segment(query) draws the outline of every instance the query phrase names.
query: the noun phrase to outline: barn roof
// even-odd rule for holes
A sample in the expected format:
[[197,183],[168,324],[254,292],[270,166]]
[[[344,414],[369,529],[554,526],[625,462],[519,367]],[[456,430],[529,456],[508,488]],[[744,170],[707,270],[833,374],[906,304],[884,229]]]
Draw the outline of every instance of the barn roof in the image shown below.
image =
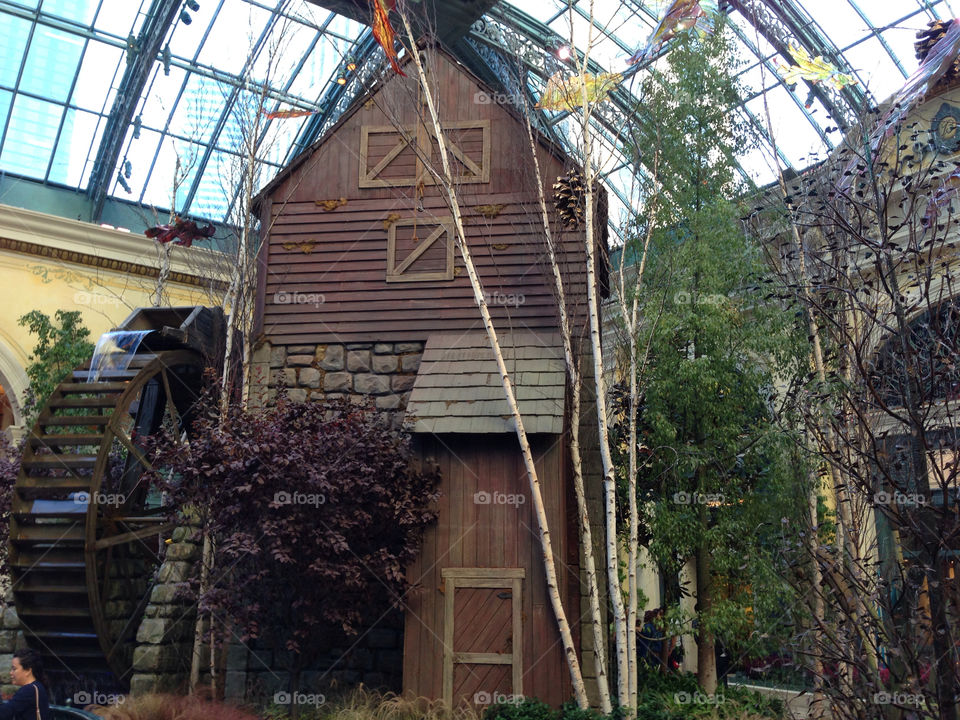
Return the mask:
[[[407,420],[413,431],[420,433],[514,433],[515,427],[504,394],[498,369],[486,332],[434,334],[428,338],[417,377],[407,407]],[[511,375],[527,433],[559,434],[563,431],[565,379],[562,345],[559,335],[528,332],[502,333],[499,338],[507,368]]]

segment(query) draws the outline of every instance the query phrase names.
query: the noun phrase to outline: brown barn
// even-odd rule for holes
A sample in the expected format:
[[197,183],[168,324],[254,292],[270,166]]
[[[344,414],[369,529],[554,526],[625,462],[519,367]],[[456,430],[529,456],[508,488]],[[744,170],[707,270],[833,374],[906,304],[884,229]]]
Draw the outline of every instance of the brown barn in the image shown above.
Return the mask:
[[[453,236],[450,210],[414,148],[436,159],[437,142],[417,114],[421,103],[415,81],[392,75],[356,105],[325,135],[270,184],[260,196],[263,241],[258,291],[259,367],[264,384],[275,384],[281,375],[295,398],[341,395],[372,395],[379,407],[396,411],[416,434],[422,453],[438,462],[443,476],[438,522],[427,534],[421,556],[411,569],[403,643],[403,689],[420,695],[481,706],[510,695],[534,696],[556,705],[571,697],[570,682],[546,588],[534,513],[528,498],[528,482],[488,341]],[[526,130],[521,121],[500,105],[487,101],[493,94],[445,52],[426,51],[427,64],[458,175],[458,189],[468,237],[516,385],[539,468],[564,603],[578,640],[581,597],[577,534],[566,442],[565,385],[555,294],[543,261],[544,246]],[[559,232],[568,292],[580,301],[577,317],[583,318],[583,232]],[[566,164],[561,152],[538,140],[539,159],[547,191]]]

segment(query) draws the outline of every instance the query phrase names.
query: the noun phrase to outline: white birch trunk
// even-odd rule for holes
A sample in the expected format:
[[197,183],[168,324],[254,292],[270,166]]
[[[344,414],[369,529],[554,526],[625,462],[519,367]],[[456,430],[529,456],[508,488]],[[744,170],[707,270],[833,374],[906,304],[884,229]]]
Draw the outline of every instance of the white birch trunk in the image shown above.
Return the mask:
[[[418,50],[415,45],[410,53],[418,73],[418,78],[429,113],[429,118],[437,138],[442,167],[442,181],[454,220],[457,244],[464,262],[497,364],[507,402],[515,422],[517,436],[528,476],[532,503],[537,521],[548,594],[556,618],[576,700],[579,707],[585,709],[589,706],[576,649],[561,600],[547,517],[534,461],[512,385],[483,293],[482,287],[467,244],[458,200],[456,196],[442,129]],[[400,12],[401,18],[408,36],[414,38],[406,13]]]
[[630,669],[626,617],[619,576],[619,558],[617,548],[617,519],[615,474],[610,450],[605,381],[602,350],[602,329],[599,314],[596,262],[592,151],[589,104],[586,94],[586,83],[583,83],[583,169],[585,189],[585,240],[588,306],[596,391],[596,402],[600,440],[600,449],[604,478],[606,549],[609,595],[613,615],[617,664],[617,697],[620,705],[629,707],[629,683]]
[[584,557],[586,578],[591,616],[589,620],[593,636],[593,653],[600,705],[603,714],[609,714],[612,710],[604,653],[605,639],[601,622],[601,612],[590,516],[586,500],[582,469],[582,454],[580,448],[579,426],[581,411],[581,395],[582,379],[579,369],[579,361],[574,355],[569,318],[566,309],[566,300],[562,276],[556,254],[543,187],[543,180],[536,152],[536,145],[528,115],[524,115],[534,169],[541,217],[548,254],[558,300],[561,334],[563,339],[565,362],[571,397],[570,424],[570,451],[579,524],[581,549]]

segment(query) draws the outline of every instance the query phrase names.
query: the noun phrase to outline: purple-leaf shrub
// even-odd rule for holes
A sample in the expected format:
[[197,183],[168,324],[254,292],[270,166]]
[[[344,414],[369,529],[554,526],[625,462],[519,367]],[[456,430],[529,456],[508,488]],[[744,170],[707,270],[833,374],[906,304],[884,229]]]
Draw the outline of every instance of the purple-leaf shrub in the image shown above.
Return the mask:
[[162,445],[155,449],[157,466],[174,470],[166,489],[178,509],[194,508],[214,540],[215,560],[211,585],[199,599],[200,611],[229,616],[243,639],[256,638],[278,649],[290,650],[297,670],[305,665],[315,651],[325,650],[333,637],[358,633],[371,609],[401,603],[408,584],[405,569],[419,550],[424,528],[435,520],[436,471],[419,469],[407,436],[391,429],[388,415],[342,401],[323,403],[293,403],[281,397],[273,407],[253,412],[232,408],[224,418],[200,416],[187,446]]

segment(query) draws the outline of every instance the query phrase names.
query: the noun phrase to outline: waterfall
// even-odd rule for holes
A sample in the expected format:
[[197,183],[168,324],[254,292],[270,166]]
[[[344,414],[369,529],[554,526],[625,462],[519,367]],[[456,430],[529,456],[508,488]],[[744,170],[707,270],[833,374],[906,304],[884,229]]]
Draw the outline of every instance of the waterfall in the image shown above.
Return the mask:
[[138,349],[143,339],[152,330],[138,330],[134,331],[124,330],[104,333],[100,338],[96,346],[88,374],[87,383],[99,382],[100,374],[105,370],[126,370]]

